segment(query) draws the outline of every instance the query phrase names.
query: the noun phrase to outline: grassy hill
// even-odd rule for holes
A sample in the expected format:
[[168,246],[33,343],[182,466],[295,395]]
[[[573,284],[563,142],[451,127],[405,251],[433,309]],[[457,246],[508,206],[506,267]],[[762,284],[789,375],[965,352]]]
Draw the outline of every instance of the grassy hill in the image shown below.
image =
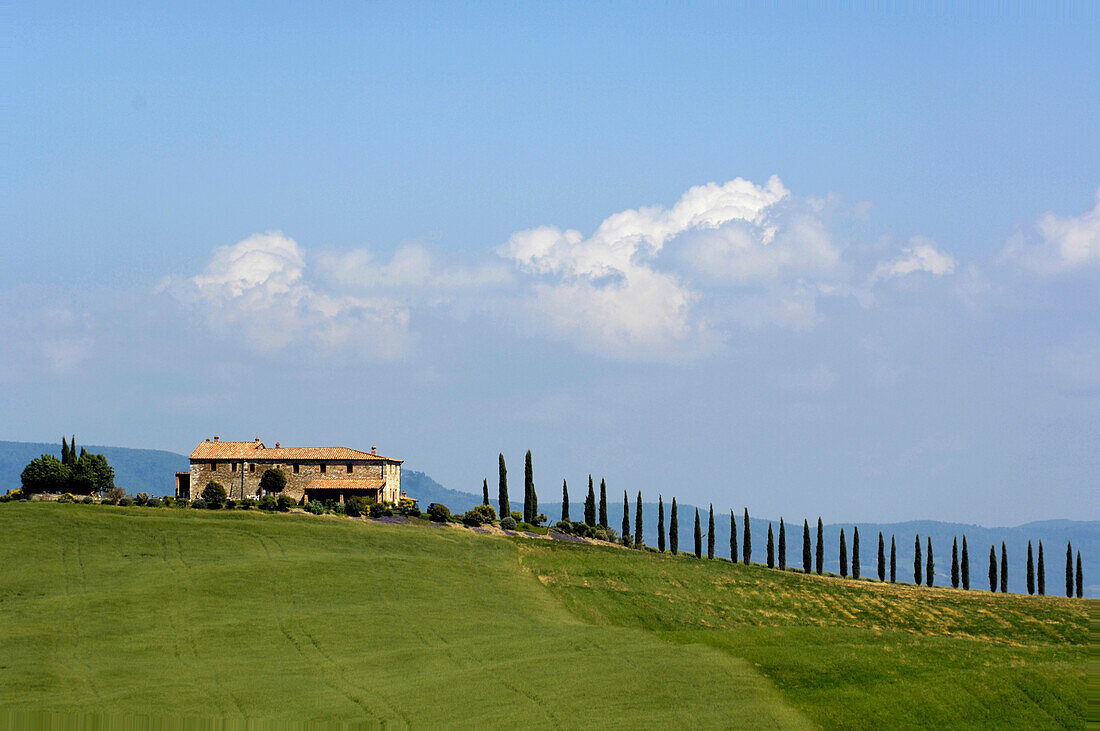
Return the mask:
[[810,725],[1083,727],[1091,600],[1008,596],[825,579],[729,563],[540,540],[486,536],[462,529],[295,515],[48,504],[0,503],[0,648],[0,726],[90,719],[210,717],[464,725],[800,727]]

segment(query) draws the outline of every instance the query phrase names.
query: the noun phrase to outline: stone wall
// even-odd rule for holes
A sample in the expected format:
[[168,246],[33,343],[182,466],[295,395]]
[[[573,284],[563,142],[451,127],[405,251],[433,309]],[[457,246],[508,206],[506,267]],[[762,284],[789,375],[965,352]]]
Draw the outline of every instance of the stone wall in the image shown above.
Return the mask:
[[[383,502],[397,503],[401,489],[401,463],[378,460],[328,461],[322,462],[291,462],[261,459],[253,461],[227,460],[192,461],[190,467],[190,500],[198,499],[209,481],[214,480],[225,488],[230,499],[239,500],[245,497],[257,497],[260,491],[259,482],[264,471],[273,468],[282,469],[287,478],[287,484],[282,493],[300,501],[308,484],[316,478],[339,479],[385,479],[387,483],[382,498]],[[350,464],[353,471],[347,471]],[[295,473],[294,464],[299,468]]]

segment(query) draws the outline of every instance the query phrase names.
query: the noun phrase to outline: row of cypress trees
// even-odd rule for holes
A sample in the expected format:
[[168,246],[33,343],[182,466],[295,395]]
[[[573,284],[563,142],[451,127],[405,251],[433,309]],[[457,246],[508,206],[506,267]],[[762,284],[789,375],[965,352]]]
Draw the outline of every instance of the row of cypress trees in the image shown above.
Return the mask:
[[[666,541],[664,496],[658,495],[657,548],[662,553],[668,550],[675,556],[679,551],[679,519],[676,498],[672,500]],[[816,553],[813,549],[808,520],[803,520],[802,571],[823,574],[824,554],[824,527],[820,516],[817,521]],[[605,479],[600,480],[598,505],[592,478],[589,474],[588,491],[584,505],[584,521],[588,526],[608,528],[608,511]],[[850,564],[845,530],[841,528],[839,540],[839,563],[841,576],[857,579],[862,575],[859,526],[853,527]],[[639,548],[644,547],[642,494],[639,490],[636,499],[633,537],[631,533],[629,495],[624,491],[621,536],[624,543]],[[931,538],[927,536],[924,557],[918,533],[914,540],[914,584],[934,586],[935,564]],[[970,589],[970,566],[967,540],[964,534],[960,553],[958,538],[952,539],[951,582],[953,588]],[[768,568],[787,569],[785,519],[780,518],[777,543],[769,521],[765,559]],[[990,592],[1008,592],[1008,560],[1006,544],[1002,541],[999,567],[995,547],[990,547],[988,576]],[[1042,542],[1038,542],[1038,561],[1034,560],[1031,541],[1027,550],[1027,589],[1029,594],[1045,594],[1045,565]],[[1066,563],[1066,597],[1083,597],[1082,559],[1078,550],[1075,567],[1072,545],[1067,542]],[[524,521],[534,523],[537,516],[537,497],[534,486],[531,452],[527,451],[525,462]],[[498,502],[501,516],[510,515],[505,458],[500,453]],[[745,507],[740,555],[745,565],[751,562],[752,544],[749,511]],[[714,507],[710,504],[706,534],[706,555],[709,560],[715,558],[715,528]],[[887,581],[887,563],[884,537],[881,530],[878,534],[877,573],[879,581]],[[703,534],[700,515],[696,508],[694,519],[694,555],[700,559],[703,554]],[[730,510],[730,556],[735,563],[738,559],[738,535],[735,514]],[[897,573],[895,536],[891,535],[888,568],[890,583],[896,582]],[[569,499],[567,482],[563,480],[562,521],[569,522]],[[483,483],[483,503],[489,504],[487,478]]]

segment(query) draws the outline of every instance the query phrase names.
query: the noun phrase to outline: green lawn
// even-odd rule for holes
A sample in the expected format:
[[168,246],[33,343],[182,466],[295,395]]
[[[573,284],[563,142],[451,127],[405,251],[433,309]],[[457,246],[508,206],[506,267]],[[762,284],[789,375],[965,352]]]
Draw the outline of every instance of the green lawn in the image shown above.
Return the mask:
[[333,517],[74,505],[0,504],[0,727],[18,725],[32,710],[60,718],[234,718],[484,726],[708,726],[739,727],[951,725],[1084,726],[1088,621],[1085,602],[858,584],[694,559],[536,540],[495,538],[452,528],[388,525]]

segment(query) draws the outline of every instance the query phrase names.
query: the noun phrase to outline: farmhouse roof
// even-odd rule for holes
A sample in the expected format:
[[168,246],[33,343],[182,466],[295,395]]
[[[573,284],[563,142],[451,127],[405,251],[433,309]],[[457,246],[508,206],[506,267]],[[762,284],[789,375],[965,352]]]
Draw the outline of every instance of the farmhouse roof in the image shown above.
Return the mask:
[[398,462],[402,461],[377,454],[374,450],[369,452],[343,447],[284,447],[268,448],[258,439],[251,442],[239,442],[219,441],[217,437],[212,441],[208,440],[199,443],[190,455],[191,460],[236,459],[249,460],[314,460],[318,461],[363,460]]
[[387,480],[374,478],[316,478],[306,485],[306,490],[330,489],[343,490],[378,490],[385,486]]

